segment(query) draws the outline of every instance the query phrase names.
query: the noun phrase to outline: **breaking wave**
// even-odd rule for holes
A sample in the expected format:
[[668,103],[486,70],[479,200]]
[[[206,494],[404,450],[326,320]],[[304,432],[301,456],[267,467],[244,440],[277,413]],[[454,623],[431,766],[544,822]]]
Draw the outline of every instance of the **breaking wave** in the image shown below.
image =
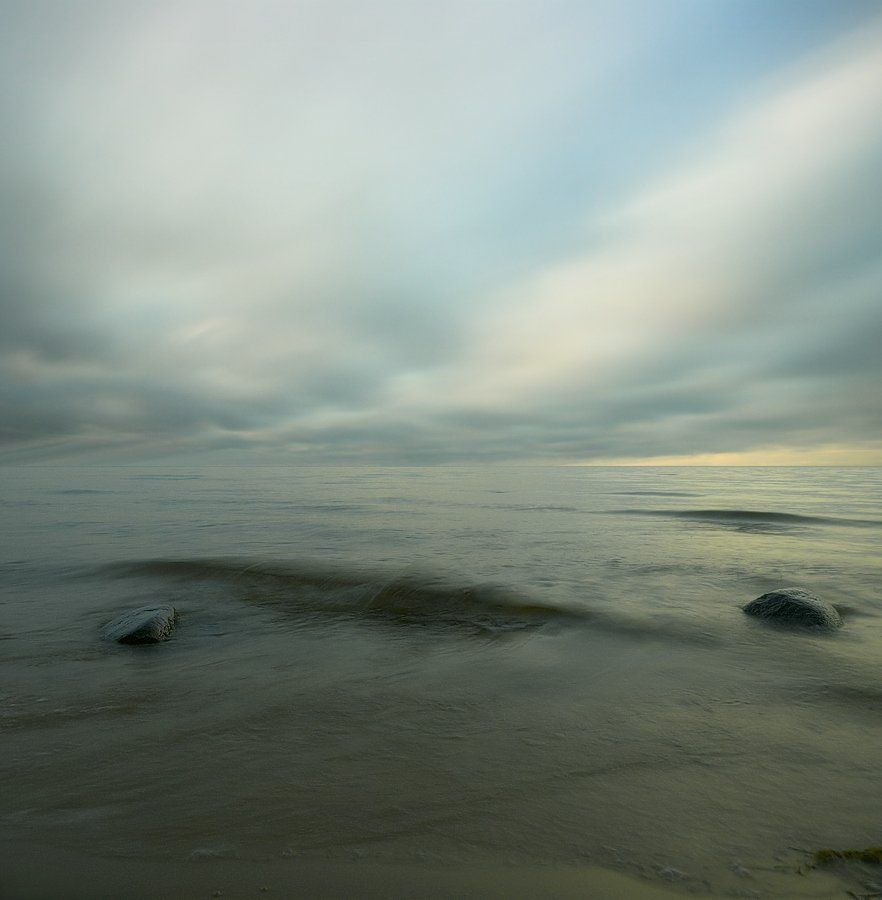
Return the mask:
[[550,601],[536,601],[512,589],[490,584],[455,585],[437,578],[408,575],[391,577],[370,573],[325,568],[321,566],[229,559],[162,559],[117,563],[100,570],[115,577],[150,577],[193,584],[214,582],[221,585],[226,596],[284,613],[301,622],[340,619],[396,626],[448,629],[491,635],[534,629],[555,623],[562,625],[586,624],[595,630],[637,640],[656,640],[705,644],[717,642],[717,637],[683,623],[630,617],[595,608]]
[[376,574],[324,569],[319,567],[235,560],[151,560],[115,564],[104,570],[119,576],[143,576],[175,579],[190,582],[222,582],[244,600],[274,607],[296,616],[307,618],[332,616],[393,622],[399,624],[445,627],[463,627],[490,632],[517,630],[540,626],[556,620],[585,619],[589,613],[562,605],[545,604],[526,599],[513,591],[493,585],[452,585],[439,580],[414,576],[384,577]]

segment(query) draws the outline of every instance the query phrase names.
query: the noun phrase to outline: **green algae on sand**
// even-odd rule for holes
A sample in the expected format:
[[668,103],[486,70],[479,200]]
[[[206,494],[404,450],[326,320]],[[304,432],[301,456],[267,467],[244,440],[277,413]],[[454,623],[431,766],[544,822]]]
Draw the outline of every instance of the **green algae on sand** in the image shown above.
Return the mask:
[[816,851],[812,856],[813,865],[823,865],[846,860],[882,865],[882,846],[875,846],[862,849],[848,849],[838,850],[829,848]]

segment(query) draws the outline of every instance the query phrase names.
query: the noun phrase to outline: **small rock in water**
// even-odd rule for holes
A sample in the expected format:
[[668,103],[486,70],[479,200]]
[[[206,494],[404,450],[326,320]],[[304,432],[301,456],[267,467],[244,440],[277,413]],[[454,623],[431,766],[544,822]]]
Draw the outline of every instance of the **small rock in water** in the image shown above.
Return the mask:
[[746,614],[787,624],[831,628],[839,628],[843,623],[840,615],[834,607],[804,590],[796,588],[786,588],[764,594],[742,608]]
[[157,643],[168,639],[174,630],[176,618],[176,609],[168,604],[163,606],[145,607],[125,613],[107,625],[104,630],[104,637],[109,640],[130,644]]

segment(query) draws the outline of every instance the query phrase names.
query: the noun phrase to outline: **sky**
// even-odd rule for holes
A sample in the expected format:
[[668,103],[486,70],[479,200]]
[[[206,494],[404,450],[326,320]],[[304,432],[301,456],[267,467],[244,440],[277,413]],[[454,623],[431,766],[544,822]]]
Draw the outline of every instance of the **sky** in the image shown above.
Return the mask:
[[567,464],[882,464],[882,5],[854,0],[467,0],[0,0],[0,464],[373,465]]

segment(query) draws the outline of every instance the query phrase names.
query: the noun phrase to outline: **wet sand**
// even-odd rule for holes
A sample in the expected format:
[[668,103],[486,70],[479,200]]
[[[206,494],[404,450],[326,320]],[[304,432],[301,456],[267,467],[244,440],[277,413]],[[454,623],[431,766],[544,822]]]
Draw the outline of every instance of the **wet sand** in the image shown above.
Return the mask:
[[[595,866],[471,866],[456,868],[380,865],[368,861],[324,862],[289,859],[250,861],[219,859],[179,862],[94,857],[49,849],[8,844],[0,848],[3,861],[3,879],[0,896],[6,900],[48,900],[62,896],[71,900],[155,900],[159,898],[219,898],[225,900],[268,897],[301,897],[316,900],[344,897],[371,898],[402,898],[500,900],[521,897],[540,897],[552,900],[608,900],[700,898],[712,895],[662,885]],[[780,874],[772,877],[777,895],[798,898],[847,897],[847,885],[831,872],[814,871],[805,876]],[[742,896],[762,896],[746,888]]]

